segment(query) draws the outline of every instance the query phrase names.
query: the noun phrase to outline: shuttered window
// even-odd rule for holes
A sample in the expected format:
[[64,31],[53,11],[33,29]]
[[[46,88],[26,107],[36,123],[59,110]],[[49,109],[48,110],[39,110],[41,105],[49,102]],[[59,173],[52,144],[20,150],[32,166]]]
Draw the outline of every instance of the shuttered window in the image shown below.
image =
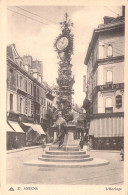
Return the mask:
[[122,107],[122,96],[121,95],[117,95],[116,98],[116,108],[120,109],[118,108]]

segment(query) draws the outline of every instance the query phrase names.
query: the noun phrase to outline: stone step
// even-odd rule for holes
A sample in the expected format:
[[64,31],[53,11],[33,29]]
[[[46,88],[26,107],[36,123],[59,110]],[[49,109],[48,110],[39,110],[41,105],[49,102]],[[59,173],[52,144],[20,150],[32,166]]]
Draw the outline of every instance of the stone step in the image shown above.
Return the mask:
[[108,165],[109,163],[110,162],[104,159],[99,159],[95,158],[91,161],[83,162],[75,162],[71,163],[73,162],[68,163],[62,162],[47,162],[40,160],[36,159],[38,160],[33,160],[26,162],[24,162],[25,165],[32,166],[44,167],[55,168],[81,168],[94,167]]
[[62,151],[58,150],[52,151],[46,150],[45,152],[46,154],[57,155],[79,155],[86,154],[86,151]]
[[80,159],[82,158],[76,159],[59,159],[47,158],[39,157],[38,159],[43,161],[56,162],[66,162],[64,163],[69,162],[73,162],[71,163],[76,162],[82,162],[91,161],[94,159],[91,157],[86,158]]
[[43,154],[42,157],[44,158],[48,158],[61,159],[78,159],[87,158],[91,156],[89,155],[84,154],[74,155],[55,155],[51,154],[53,155],[49,154]]
[[58,148],[58,146],[54,145],[56,146],[50,146],[49,149],[50,151],[55,150],[68,151],[79,151],[79,147],[77,146],[65,146]]

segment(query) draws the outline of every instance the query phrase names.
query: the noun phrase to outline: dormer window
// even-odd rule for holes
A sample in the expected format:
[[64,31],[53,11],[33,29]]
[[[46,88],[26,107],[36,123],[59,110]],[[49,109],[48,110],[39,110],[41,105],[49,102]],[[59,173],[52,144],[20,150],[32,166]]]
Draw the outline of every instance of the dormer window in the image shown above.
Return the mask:
[[109,44],[107,50],[107,56],[109,57],[113,56],[113,48],[111,44]]
[[26,71],[28,72],[28,68],[29,69],[27,64],[24,65],[26,66],[24,66]]

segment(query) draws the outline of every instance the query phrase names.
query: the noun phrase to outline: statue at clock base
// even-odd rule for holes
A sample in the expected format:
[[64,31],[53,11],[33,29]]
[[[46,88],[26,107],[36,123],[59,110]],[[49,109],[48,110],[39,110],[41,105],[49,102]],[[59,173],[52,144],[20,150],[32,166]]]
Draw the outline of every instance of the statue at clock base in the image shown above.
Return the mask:
[[[76,127],[73,122],[69,121],[67,122],[62,116],[62,111],[58,111],[58,118],[54,125],[53,127],[52,125],[52,129],[54,132],[55,140],[54,138],[53,146],[49,148],[52,149],[69,150],[71,149],[71,146],[76,146],[74,140],[74,132],[76,131]],[[73,117],[73,115],[71,112],[68,116],[68,118]]]

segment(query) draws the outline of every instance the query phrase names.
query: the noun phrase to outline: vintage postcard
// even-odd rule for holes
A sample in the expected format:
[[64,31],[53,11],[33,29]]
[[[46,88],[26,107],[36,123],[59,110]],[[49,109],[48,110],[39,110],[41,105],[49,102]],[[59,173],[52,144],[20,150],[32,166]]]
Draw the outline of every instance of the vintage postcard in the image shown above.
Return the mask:
[[72,194],[108,194],[118,195],[127,194],[127,130],[127,64],[127,31],[128,27],[127,22],[127,1],[114,1],[110,2],[100,1],[61,1],[63,2],[55,1],[16,1],[1,1],[1,20],[0,24],[2,28],[0,37],[1,45],[0,59],[1,63],[0,83],[1,97],[1,174],[1,194],[41,194],[45,195]]

